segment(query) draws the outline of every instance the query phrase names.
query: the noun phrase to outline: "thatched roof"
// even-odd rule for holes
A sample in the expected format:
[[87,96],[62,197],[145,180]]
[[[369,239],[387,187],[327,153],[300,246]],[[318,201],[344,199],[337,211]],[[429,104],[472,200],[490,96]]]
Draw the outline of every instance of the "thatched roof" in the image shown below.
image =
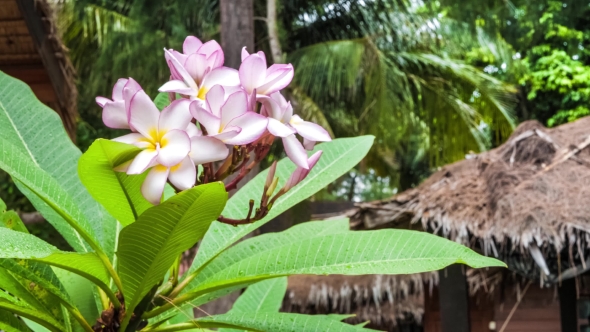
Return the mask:
[[287,293],[285,297],[281,311],[314,314],[354,314],[355,316],[345,320],[353,324],[370,321],[372,327],[381,329],[389,327],[391,332],[400,325],[415,323],[420,324],[424,313],[424,294],[438,282],[438,273],[426,273],[422,274],[389,276],[385,275],[345,276],[338,275],[322,276],[305,275],[289,277]]
[[67,56],[67,50],[61,42],[56,29],[55,18],[51,6],[47,0],[0,0],[0,70],[25,82],[30,85],[37,98],[52,108],[59,114],[70,137],[74,138],[77,115],[76,101],[77,93],[75,82],[75,71]]
[[409,224],[420,224],[422,228],[480,250],[489,255],[497,256],[507,261],[512,269],[529,277],[538,278],[547,283],[557,282],[559,278],[573,277],[587,269],[586,260],[589,256],[588,244],[590,237],[590,150],[590,117],[554,128],[546,128],[536,121],[528,121],[521,124],[506,143],[496,149],[476,155],[469,155],[467,159],[444,167],[430,177],[419,186],[386,200],[359,204],[357,208],[349,212],[353,224],[360,224],[363,228],[402,227]]

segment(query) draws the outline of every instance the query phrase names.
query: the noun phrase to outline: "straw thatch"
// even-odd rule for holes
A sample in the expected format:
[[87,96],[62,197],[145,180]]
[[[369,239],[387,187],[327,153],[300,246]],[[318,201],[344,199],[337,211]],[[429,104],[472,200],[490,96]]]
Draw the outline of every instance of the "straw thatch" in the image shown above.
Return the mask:
[[77,111],[76,101],[77,97],[77,91],[75,83],[75,70],[68,58],[66,48],[62,43],[56,28],[56,23],[54,14],[50,4],[47,0],[0,0],[0,70],[25,82],[30,85],[37,98],[52,108],[59,114],[70,137],[75,138]]
[[586,270],[590,227],[590,206],[587,202],[590,192],[590,118],[584,118],[575,122],[549,129],[534,121],[528,121],[521,124],[506,143],[496,149],[476,155],[468,155],[467,159],[444,167],[430,177],[418,187],[382,201],[359,204],[357,208],[348,212],[352,219],[352,224],[363,228],[396,227],[417,223],[424,229],[481,250],[486,254],[499,257],[506,261],[511,269],[531,278],[540,278],[543,283],[554,283],[561,279],[575,276]]
[[425,273],[423,274],[390,276],[386,275],[346,276],[337,275],[325,276],[290,276],[288,282],[288,287],[281,311],[314,314],[352,314],[356,316],[347,319],[347,323],[356,324],[370,320],[372,327],[394,331],[401,325],[421,324],[422,317],[424,313],[424,293],[430,291],[438,281],[438,273]]

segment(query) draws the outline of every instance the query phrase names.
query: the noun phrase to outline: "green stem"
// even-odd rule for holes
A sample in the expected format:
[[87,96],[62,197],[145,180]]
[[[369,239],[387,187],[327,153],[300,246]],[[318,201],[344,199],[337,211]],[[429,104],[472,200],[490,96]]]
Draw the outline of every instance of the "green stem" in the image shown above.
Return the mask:
[[94,332],[93,328],[92,328],[79,311],[78,309],[72,306],[68,303],[64,301],[62,301],[62,305],[66,308],[79,323],[85,331],[90,332]]
[[[150,328],[141,330],[147,332],[170,332],[186,330],[191,330],[209,328],[223,328],[239,330],[244,330],[244,327],[236,325],[223,323],[209,322],[201,322],[197,320],[192,320],[192,321],[171,325],[166,326],[162,327]],[[248,331],[263,332],[259,330],[256,330],[248,329]]]

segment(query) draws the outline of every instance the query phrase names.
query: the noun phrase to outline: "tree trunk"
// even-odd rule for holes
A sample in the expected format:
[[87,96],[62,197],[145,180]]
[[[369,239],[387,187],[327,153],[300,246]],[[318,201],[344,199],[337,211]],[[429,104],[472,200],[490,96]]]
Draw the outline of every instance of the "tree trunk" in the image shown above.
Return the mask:
[[268,31],[270,48],[271,50],[272,59],[274,63],[282,63],[282,53],[278,31],[277,19],[277,15],[276,0],[267,0],[267,18],[266,20]]
[[221,45],[225,55],[225,66],[237,69],[241,62],[241,50],[245,45],[250,53],[254,52],[254,35],[253,6],[253,0],[220,0],[221,28]]

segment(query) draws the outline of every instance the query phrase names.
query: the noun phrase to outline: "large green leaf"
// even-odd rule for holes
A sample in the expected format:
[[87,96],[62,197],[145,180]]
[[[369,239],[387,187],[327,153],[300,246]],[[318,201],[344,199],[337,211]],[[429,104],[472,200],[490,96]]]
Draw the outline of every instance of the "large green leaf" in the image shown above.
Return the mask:
[[50,299],[46,296],[39,298],[37,298],[38,293],[31,292],[24,282],[20,282],[18,276],[13,276],[13,274],[4,268],[0,268],[0,288],[9,292],[22,301],[35,308],[44,312],[52,314],[59,313],[59,302],[52,297],[50,302],[46,300]]
[[14,231],[6,228],[0,228],[0,238],[3,244],[0,248],[0,258],[5,258],[24,259],[44,263],[68,270],[85,277],[104,289],[108,289],[109,275],[101,261],[95,253],[84,253],[64,252],[59,250],[53,246],[32,235],[21,232]]
[[[126,227],[120,232],[118,251],[119,262],[118,266],[123,285],[127,311],[131,312],[152,287],[159,281],[180,254],[191,247],[202,238],[212,221],[216,219],[222,211],[227,199],[227,194],[222,183],[217,182],[195,187],[172,197],[160,205],[148,209],[139,217],[137,221]],[[131,315],[126,315],[127,322]]]
[[236,284],[267,279],[272,277],[299,274],[312,274],[323,275],[332,274],[353,275],[376,274],[410,274],[436,270],[455,263],[463,263],[475,268],[506,265],[495,259],[479,255],[470,249],[451,241],[428,233],[415,231],[387,229],[383,230],[350,232],[313,237],[273,248],[269,250],[264,249],[257,253],[255,252],[244,258],[239,251],[249,245],[249,239],[227,250],[227,254],[219,257],[228,266],[220,270],[216,269],[212,270],[204,269],[197,279],[198,286],[192,291],[197,294]]
[[16,317],[13,313],[3,309],[0,309],[0,331],[13,332],[26,332],[31,331],[29,327],[19,318]]
[[[52,110],[38,100],[26,84],[0,71],[0,138],[6,140],[15,146],[25,159],[46,172],[68,195],[72,203],[80,210],[108,257],[112,257],[114,250],[116,222],[89,194],[80,181],[76,172],[78,160],[81,154],[79,150],[71,141],[65,131],[58,115]],[[63,216],[54,212],[47,202],[42,201],[17,181],[18,186],[45,218],[54,225],[65,224]],[[68,238],[70,234],[65,227],[56,227],[59,232],[65,230]],[[49,191],[48,194],[61,195],[60,191]],[[57,201],[61,199],[57,196],[51,196],[52,200]]]
[[77,274],[60,268],[53,268],[53,270],[63,285],[72,300],[72,302],[76,308],[78,308],[83,317],[91,324],[100,316],[101,307],[97,306],[97,302],[95,301],[96,291],[95,293],[96,286],[92,284],[89,280],[84,278]]
[[33,321],[42,325],[51,331],[58,332],[62,332],[66,330],[65,326],[50,315],[40,311],[17,299],[1,291],[0,292],[0,308],[11,312],[23,317],[25,317]]
[[206,328],[229,328],[265,332],[283,332],[306,331],[341,332],[372,331],[358,326],[349,325],[323,315],[307,315],[288,313],[250,312],[248,313],[231,313],[200,318],[193,321],[161,328],[153,331],[163,332],[189,330],[197,327]]
[[[84,242],[96,241],[94,237],[94,231],[91,227],[88,221],[70,195],[61,187],[57,181],[46,172],[37,166],[21,152],[15,145],[0,137],[0,168],[10,174],[15,180],[20,182],[27,190],[22,192],[33,192],[37,200],[42,201],[53,210],[53,214],[61,216],[58,218],[47,218],[64,237],[72,247],[78,251],[89,251],[88,243]],[[33,201],[36,199],[30,195],[29,198]],[[43,216],[47,217],[47,213]]]
[[[323,150],[323,155],[305,180],[278,199],[267,216],[261,220],[252,224],[235,227],[218,222],[214,222],[205,236],[195,259],[189,271],[194,271],[202,267],[213,258],[240,238],[254,230],[293,206],[314,194],[344,174],[362,160],[372,146],[374,137],[370,136],[360,136],[362,137],[337,139],[331,142],[323,143],[317,146],[314,151]],[[235,218],[244,218],[248,208],[248,201],[253,198],[258,205],[268,170],[264,170],[231,197],[223,212],[224,217]],[[295,168],[294,164],[286,158],[277,163],[276,175],[279,179],[278,189],[283,186]]]
[[262,281],[248,287],[244,293],[239,297],[233,305],[229,313],[248,312],[278,312],[280,308],[287,289],[287,277],[280,277]]
[[80,158],[78,166],[78,172],[81,180],[93,197],[99,202],[124,226],[128,225],[135,221],[140,214],[153,205],[142,196],[140,188],[147,174],[130,176],[123,172],[115,172],[113,168],[135,157],[141,150],[132,145],[98,138]]

